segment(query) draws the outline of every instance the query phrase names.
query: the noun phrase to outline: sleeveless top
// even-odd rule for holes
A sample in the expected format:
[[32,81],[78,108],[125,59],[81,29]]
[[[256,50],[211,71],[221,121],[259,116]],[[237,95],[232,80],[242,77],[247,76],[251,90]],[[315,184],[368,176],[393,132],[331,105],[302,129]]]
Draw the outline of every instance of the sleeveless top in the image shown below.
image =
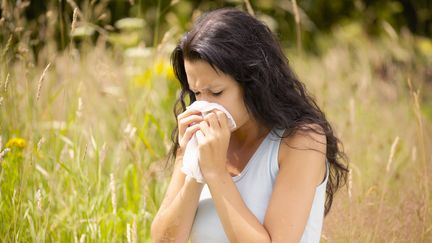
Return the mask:
[[[281,139],[271,131],[261,143],[243,170],[240,174],[232,178],[243,200],[251,212],[254,214],[261,224],[263,224],[266,211],[272,192],[275,181],[279,170],[278,163],[278,152]],[[205,184],[200,195],[199,203],[190,235],[190,240],[194,243],[212,243],[229,242],[219,218],[207,184]],[[320,241],[321,232],[324,215],[324,210],[326,190],[326,185],[328,180],[329,168],[328,162],[326,160],[326,175],[324,180],[316,189],[313,202],[308,220],[300,242],[305,243],[314,243]],[[285,130],[277,129],[273,129],[277,134],[282,135]]]

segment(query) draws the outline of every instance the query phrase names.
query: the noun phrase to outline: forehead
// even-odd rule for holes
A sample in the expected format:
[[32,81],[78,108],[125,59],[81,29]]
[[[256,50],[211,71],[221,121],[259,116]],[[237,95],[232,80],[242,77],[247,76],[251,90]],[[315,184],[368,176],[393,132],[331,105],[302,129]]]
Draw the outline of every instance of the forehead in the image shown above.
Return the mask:
[[213,68],[210,64],[204,61],[200,60],[193,61],[185,60],[184,63],[185,69],[187,76],[189,87],[192,89],[205,89],[218,87],[225,84],[229,82],[228,75],[223,74],[220,70],[217,70],[217,68]]

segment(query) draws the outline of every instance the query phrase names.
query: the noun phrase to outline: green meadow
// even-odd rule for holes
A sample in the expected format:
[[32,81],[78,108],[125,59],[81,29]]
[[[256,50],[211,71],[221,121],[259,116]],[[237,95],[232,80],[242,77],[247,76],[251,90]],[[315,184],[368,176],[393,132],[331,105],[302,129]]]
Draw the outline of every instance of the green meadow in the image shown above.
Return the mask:
[[[79,13],[70,12],[70,24],[63,29],[66,38],[63,50],[59,47],[54,25],[56,16],[62,13],[49,8],[47,32],[39,37],[42,44],[36,53],[30,46],[30,36],[25,34],[32,24],[20,25],[24,21],[16,16],[16,26],[26,26],[17,33],[2,32],[0,55],[0,242],[150,242],[150,225],[164,195],[172,169],[167,157],[171,143],[171,133],[175,125],[173,106],[180,88],[170,65],[170,54],[183,32],[179,26],[172,26],[146,37],[140,36],[139,19],[130,19],[114,27],[122,30],[116,32],[90,24],[84,8],[78,6]],[[418,36],[406,30],[398,32],[386,24],[379,35],[369,36],[358,22],[353,21],[341,24],[315,37],[316,50],[311,52],[295,43],[283,46],[290,64],[324,111],[342,142],[349,161],[350,173],[348,183],[336,194],[332,209],[324,221],[322,242],[432,242],[432,236],[432,67],[432,39]],[[143,38],[148,38],[154,45],[143,45]],[[2,7],[4,17],[9,8]]]

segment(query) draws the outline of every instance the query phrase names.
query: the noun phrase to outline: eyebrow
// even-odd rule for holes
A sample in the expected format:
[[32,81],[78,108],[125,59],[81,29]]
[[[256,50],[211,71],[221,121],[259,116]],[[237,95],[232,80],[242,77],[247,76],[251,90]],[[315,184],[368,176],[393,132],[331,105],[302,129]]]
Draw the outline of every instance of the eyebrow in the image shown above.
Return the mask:
[[[212,87],[208,87],[204,89],[203,90],[211,91],[209,90],[213,89],[217,89],[221,87],[223,85],[219,85],[217,86]],[[195,91],[195,88],[192,88],[190,85],[189,88],[191,91]]]

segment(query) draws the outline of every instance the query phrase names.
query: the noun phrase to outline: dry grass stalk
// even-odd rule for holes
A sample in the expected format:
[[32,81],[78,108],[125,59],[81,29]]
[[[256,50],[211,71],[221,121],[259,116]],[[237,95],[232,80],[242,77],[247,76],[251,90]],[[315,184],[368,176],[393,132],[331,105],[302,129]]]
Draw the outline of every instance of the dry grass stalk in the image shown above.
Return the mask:
[[42,212],[42,193],[40,188],[39,188],[36,193],[35,197],[37,205],[37,208],[39,212]]
[[5,148],[4,150],[0,152],[0,162],[2,159],[10,150],[9,148]]
[[83,105],[82,99],[80,96],[78,99],[78,107],[76,113],[76,115],[79,119],[82,115]]
[[132,242],[134,243],[138,242],[137,224],[135,219],[133,220],[132,229]]
[[417,160],[417,150],[416,146],[413,146],[412,150],[411,151],[411,159],[413,162]]
[[117,209],[116,195],[115,184],[114,174],[112,172],[110,175],[110,181],[111,195],[113,211],[113,214],[116,215]]
[[129,243],[131,243],[131,228],[129,223],[127,224],[127,228],[126,232],[127,234],[126,233],[127,241]]
[[77,26],[78,9],[79,8],[75,8],[73,12],[73,15],[71,27],[71,33],[74,32],[74,31]]
[[413,93],[414,105],[414,109],[416,117],[417,125],[418,137],[418,141],[420,149],[420,156],[422,164],[423,170],[422,168],[423,174],[423,190],[424,194],[423,196],[424,204],[423,202],[422,212],[421,218],[423,222],[423,226],[422,231],[423,231],[422,238],[424,241],[428,231],[427,227],[428,221],[429,208],[428,210],[430,196],[429,195],[430,191],[429,190],[429,182],[428,167],[426,155],[426,148],[425,141],[424,130],[420,108],[419,99],[419,91]]
[[88,148],[88,144],[86,143],[83,155],[82,157],[82,161],[84,161],[85,160]]
[[45,178],[49,178],[49,174],[42,166],[37,163],[35,165],[36,170],[42,174]]
[[136,131],[137,130],[136,127],[132,126],[129,122],[124,130],[125,135],[132,140],[135,137]]
[[301,36],[300,21],[300,17],[298,8],[296,0],[292,0],[294,16],[295,17],[296,27],[297,45],[298,51],[300,52],[302,48],[301,41]]
[[102,148],[99,154],[99,163],[102,165],[104,162],[106,157],[107,147],[106,143],[105,142],[102,146]]
[[80,243],[85,243],[86,234],[82,234],[80,238]]
[[17,2],[20,3],[16,6],[18,10],[22,13],[25,9],[26,8],[29,6],[30,6],[30,1],[21,1]]
[[172,6],[180,2],[180,0],[172,0],[170,4],[170,6]]
[[386,170],[387,174],[390,170],[390,169],[393,159],[395,153],[396,147],[399,141],[399,136],[397,136],[392,144],[389,157],[388,162],[386,168]]
[[394,157],[395,151],[395,149],[398,143],[399,139],[398,135],[392,144],[390,151],[389,158],[386,168],[386,175],[385,180],[383,184],[383,188],[380,199],[379,204],[375,227],[372,235],[372,239],[371,242],[375,242],[375,238],[379,229],[381,221],[382,210],[384,203],[384,199],[386,194],[388,190],[388,186],[390,177],[390,167]]
[[8,72],[4,86],[4,91],[7,92],[7,86],[8,88],[10,74]]
[[82,21],[83,19],[83,15],[78,6],[77,3],[72,0],[67,0],[67,3],[72,7],[70,8],[74,9],[73,15],[76,15],[76,19],[78,19],[78,16]]
[[76,2],[72,0],[67,0],[67,3],[75,10],[76,8],[78,13],[81,17],[81,12],[79,10],[78,6]]
[[42,146],[45,142],[45,138],[44,137],[40,137],[42,138],[38,141],[37,146],[37,151],[40,152]]
[[424,192],[423,197],[423,205],[419,211],[419,216],[422,222],[422,240],[424,241],[431,228],[427,226],[428,222],[429,206],[429,197],[430,199],[429,192],[430,194],[429,187],[429,183],[428,166],[427,161],[428,159],[426,155],[426,148],[424,130],[422,115],[420,107],[419,96],[420,90],[414,91],[414,90],[410,79],[407,79],[408,84],[410,92],[413,102],[413,109],[415,114],[416,122],[417,134],[419,149],[420,158],[422,166],[423,189],[422,192]]
[[102,13],[97,19],[97,21],[102,21],[107,19],[108,18],[108,14],[106,13]]
[[5,11],[7,7],[8,3],[8,1],[4,0],[2,0],[1,7],[2,10]]
[[52,63],[48,63],[48,64],[44,70],[39,80],[38,85],[36,100],[38,101],[40,97],[40,94],[42,86],[43,81],[49,68],[51,64]]
[[12,201],[12,204],[15,205],[17,192],[15,188],[14,190],[11,201]]
[[6,54],[10,47],[12,43],[13,36],[12,33],[9,37],[9,38],[5,47],[3,50],[2,55],[2,60],[3,58]]
[[245,0],[245,3],[248,13],[253,16],[255,15],[254,11],[251,4],[249,0]]

